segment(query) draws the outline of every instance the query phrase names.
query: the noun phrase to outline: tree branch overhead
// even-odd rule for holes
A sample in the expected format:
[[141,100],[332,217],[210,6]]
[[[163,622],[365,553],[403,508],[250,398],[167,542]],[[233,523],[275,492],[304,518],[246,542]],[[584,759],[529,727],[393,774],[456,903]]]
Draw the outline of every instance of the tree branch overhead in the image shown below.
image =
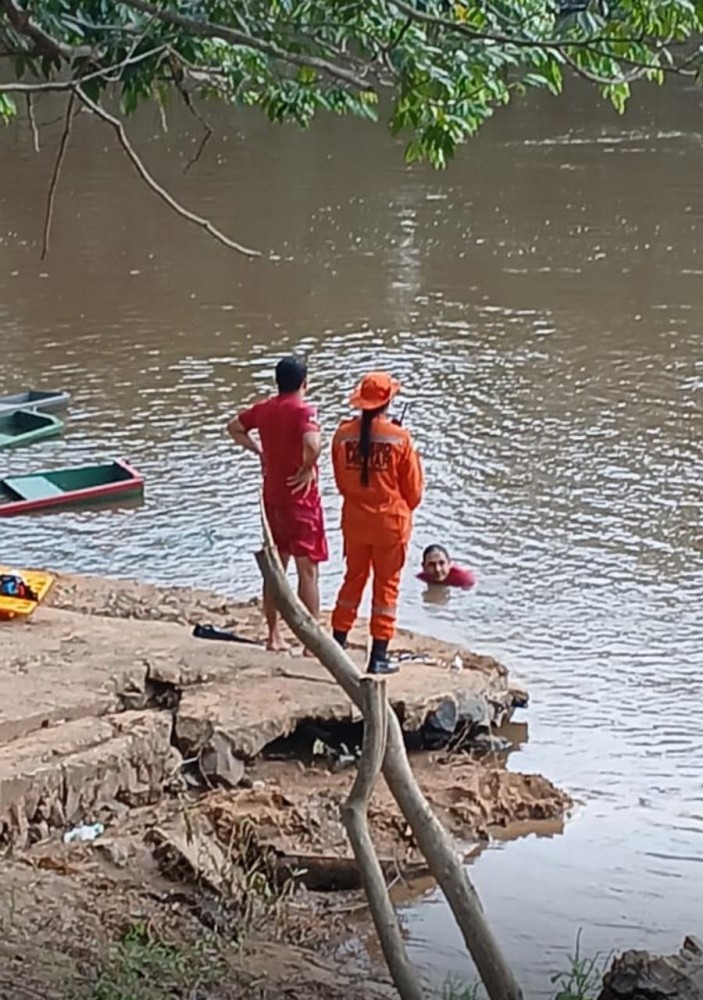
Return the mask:
[[76,93],[85,106],[97,116],[112,127],[122,148],[147,186],[179,216],[205,230],[208,234],[227,247],[247,257],[257,257],[261,255],[259,251],[249,248],[229,238],[213,225],[211,221],[187,209],[159,184],[153,177],[129,141],[123,122],[88,97],[81,87],[77,85]]
[[[697,43],[703,31],[703,6],[680,0],[618,0],[617,5],[595,3],[562,4],[549,0],[484,0],[480,3],[459,0],[371,0],[361,3],[332,0],[249,0],[245,3],[194,4],[191,0],[101,0],[100,4],[78,0],[0,0],[0,47],[6,72],[0,85],[0,121],[8,122],[18,112],[9,95],[35,96],[43,91],[77,93],[77,87],[103,113],[113,95],[120,99],[120,126],[142,103],[157,100],[161,107],[170,95],[259,110],[273,122],[308,126],[321,112],[378,120],[381,105],[390,132],[404,137],[406,162],[424,161],[443,169],[494,113],[535,88],[561,94],[565,75],[583,78],[622,113],[633,88],[645,82],[661,83],[671,75],[703,76],[703,49]],[[225,237],[206,219],[196,222],[231,249],[250,252]],[[178,213],[195,223],[188,210]]]
[[267,56],[296,66],[316,69],[344,83],[363,90],[371,88],[364,78],[342,67],[313,55],[299,55],[280,46],[227,26],[193,18],[179,13],[158,7],[144,0],[121,0],[125,5],[149,15],[162,22],[182,29],[192,35],[208,38],[216,38],[229,43],[234,46],[240,46],[258,51]]
[[32,43],[35,53],[40,56],[48,56],[70,61],[89,58],[93,55],[93,48],[89,46],[75,46],[55,38],[40,27],[26,9],[19,6],[12,0],[0,0],[0,10],[4,12],[8,22],[16,32]]

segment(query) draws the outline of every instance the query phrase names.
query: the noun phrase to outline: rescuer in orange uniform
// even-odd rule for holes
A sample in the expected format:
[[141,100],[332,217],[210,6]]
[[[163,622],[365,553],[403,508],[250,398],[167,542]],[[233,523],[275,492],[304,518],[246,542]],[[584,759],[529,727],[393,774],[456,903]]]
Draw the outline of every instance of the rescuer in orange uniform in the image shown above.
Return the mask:
[[401,386],[386,373],[374,372],[365,377],[350,398],[351,406],[361,410],[360,417],[343,421],[335,433],[332,444],[332,463],[337,487],[343,499],[342,526],[346,572],[332,617],[333,636],[340,645],[345,646],[348,632],[353,626],[369,575],[373,570],[373,599],[370,627],[373,643],[367,672],[374,674],[394,673],[399,669],[388,660],[388,644],[394,635],[400,578],[412,529],[412,513],[422,500],[423,476],[421,464],[409,432],[386,416],[389,405]]

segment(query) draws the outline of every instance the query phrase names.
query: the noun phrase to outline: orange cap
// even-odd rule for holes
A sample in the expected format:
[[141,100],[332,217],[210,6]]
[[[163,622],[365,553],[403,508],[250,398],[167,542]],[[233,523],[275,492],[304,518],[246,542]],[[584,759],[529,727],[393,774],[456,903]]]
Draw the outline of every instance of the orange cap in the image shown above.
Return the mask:
[[377,409],[386,405],[395,397],[400,390],[400,383],[384,372],[372,372],[363,378],[351,396],[349,402],[352,407],[363,410]]

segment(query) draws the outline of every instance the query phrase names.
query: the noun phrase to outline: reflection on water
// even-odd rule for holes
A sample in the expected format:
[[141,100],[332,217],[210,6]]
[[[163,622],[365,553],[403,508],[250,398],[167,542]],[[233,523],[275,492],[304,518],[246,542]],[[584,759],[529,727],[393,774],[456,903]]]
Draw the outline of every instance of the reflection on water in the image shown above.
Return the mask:
[[422,599],[425,604],[436,607],[449,606],[454,592],[450,588],[444,587],[425,585],[422,594]]
[[[145,504],[138,509],[67,513],[0,524],[3,560],[210,585],[236,595],[251,595],[259,585],[252,553],[258,542],[256,462],[233,451],[222,431],[231,412],[270,387],[273,360],[292,347],[307,352],[327,434],[346,411],[346,395],[365,368],[388,366],[402,381],[411,406],[406,418],[424,453],[429,491],[418,516],[403,592],[402,624],[449,637],[500,658],[531,688],[530,741],[511,757],[511,766],[544,773],[573,793],[579,804],[563,835],[492,843],[472,867],[484,903],[531,996],[549,995],[549,972],[563,967],[580,925],[587,952],[632,946],[672,949],[699,923],[703,879],[703,739],[700,728],[703,565],[700,518],[703,411],[701,205],[698,193],[701,97],[695,92],[647,92],[648,105],[617,121],[604,110],[586,111],[579,97],[506,113],[443,175],[404,169],[398,148],[366,126],[329,121],[307,136],[242,119],[221,123],[219,139],[187,176],[181,171],[199,137],[175,126],[160,138],[156,119],[142,119],[135,136],[160,179],[238,240],[274,253],[276,259],[245,262],[178,222],[136,182],[98,123],[82,114],[62,181],[51,255],[39,263],[37,246],[55,131],[47,128],[42,155],[32,154],[30,135],[9,130],[0,135],[0,393],[27,385],[69,388],[73,401],[66,437],[0,457],[0,472],[125,456],[147,475]],[[436,972],[471,974],[460,941],[438,895],[405,911],[417,958]],[[478,569],[479,587],[430,602],[415,575],[425,544],[446,543],[456,561]],[[341,576],[337,504],[327,466],[323,482],[333,557],[323,576],[324,599],[331,601]]]

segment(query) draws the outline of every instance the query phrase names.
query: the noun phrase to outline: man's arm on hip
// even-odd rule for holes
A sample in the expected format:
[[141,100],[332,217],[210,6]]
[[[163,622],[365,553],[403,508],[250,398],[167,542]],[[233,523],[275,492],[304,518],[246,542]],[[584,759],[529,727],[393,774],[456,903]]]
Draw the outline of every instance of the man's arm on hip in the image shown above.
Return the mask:
[[248,451],[260,457],[262,456],[262,450],[259,442],[254,439],[250,435],[250,431],[256,428],[256,423],[255,406],[248,410],[244,411],[229,421],[227,425],[227,430],[230,436],[236,444]]
[[302,440],[302,463],[294,476],[290,477],[287,481],[293,495],[307,496],[316,480],[316,465],[321,452],[321,435],[319,431],[308,430],[304,432]]
[[318,461],[321,453],[322,447],[321,434],[319,430],[308,430],[303,434],[302,465],[302,469],[312,469]]

